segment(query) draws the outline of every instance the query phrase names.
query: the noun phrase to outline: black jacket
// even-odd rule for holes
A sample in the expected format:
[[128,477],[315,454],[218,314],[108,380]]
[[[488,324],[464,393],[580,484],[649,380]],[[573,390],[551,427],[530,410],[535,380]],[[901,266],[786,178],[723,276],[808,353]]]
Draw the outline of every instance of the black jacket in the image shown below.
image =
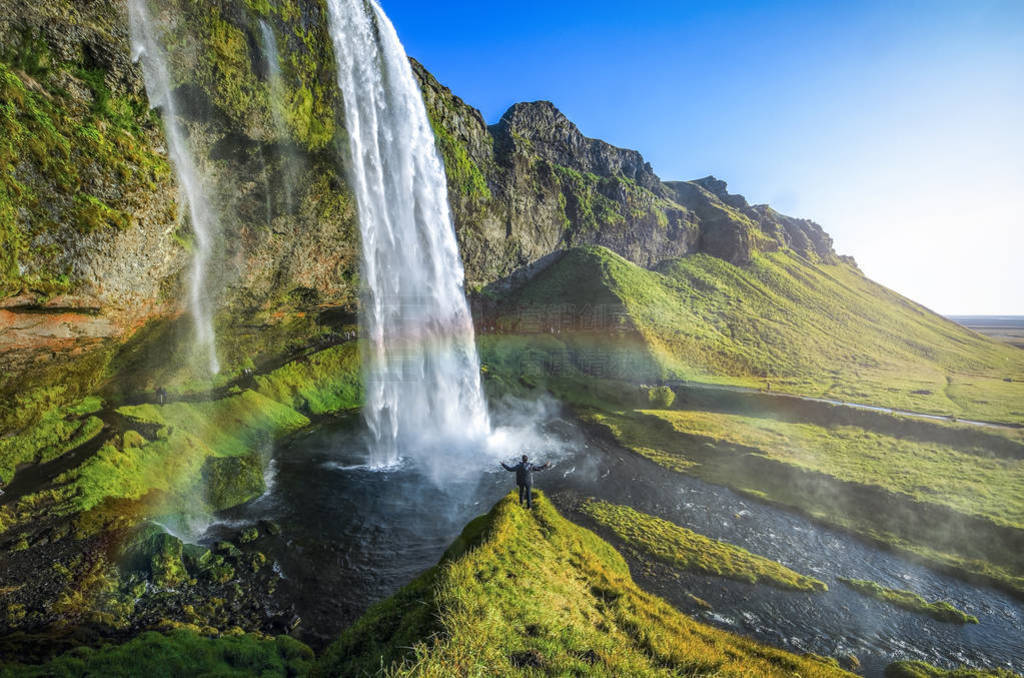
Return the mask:
[[511,467],[503,463],[500,464],[506,471],[515,472],[517,485],[532,487],[533,481],[533,473],[546,470],[550,464],[546,464],[540,466],[527,462],[522,462]]

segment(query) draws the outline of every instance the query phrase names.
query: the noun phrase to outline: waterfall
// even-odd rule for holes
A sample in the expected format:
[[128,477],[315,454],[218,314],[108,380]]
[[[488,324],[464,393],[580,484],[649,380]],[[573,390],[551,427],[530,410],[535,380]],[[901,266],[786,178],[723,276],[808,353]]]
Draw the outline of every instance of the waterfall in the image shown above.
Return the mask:
[[[272,29],[266,21],[260,19],[262,49],[268,63],[268,82],[270,93],[269,106],[277,138],[280,142],[285,143],[290,139],[290,132],[285,117],[285,91],[282,78],[277,41]],[[283,186],[287,211],[290,213],[294,212],[294,194],[297,181],[293,158],[286,152],[282,152],[281,157],[283,165]]]
[[356,197],[362,240],[362,319],[366,392],[364,415],[370,438],[372,465],[387,466],[406,456],[454,461],[451,452],[470,452],[484,445],[491,428],[482,389],[471,317],[463,288],[464,274],[449,208],[445,174],[418,84],[393,25],[373,0],[328,0],[330,26],[338,67],[338,80],[344,103],[349,144],[349,178]]
[[214,235],[218,228],[218,222],[204,191],[203,183],[179,120],[167,62],[145,0],[133,0],[128,4],[133,61],[141,63],[150,107],[161,110],[170,161],[176,173],[181,198],[187,208],[195,239],[189,292],[190,296],[190,308],[195,327],[195,350],[198,355],[203,355],[210,374],[215,376],[220,370],[216,349],[211,304],[207,288],[207,274],[211,256]]

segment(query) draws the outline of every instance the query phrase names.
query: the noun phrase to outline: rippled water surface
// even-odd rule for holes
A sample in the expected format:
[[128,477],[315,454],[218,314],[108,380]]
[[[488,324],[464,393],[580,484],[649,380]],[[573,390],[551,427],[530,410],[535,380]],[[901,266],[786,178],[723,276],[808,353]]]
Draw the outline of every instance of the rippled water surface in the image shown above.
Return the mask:
[[[941,665],[999,666],[1024,672],[1024,605],[1004,593],[938,573],[802,517],[748,499],[724,488],[666,471],[638,457],[585,436],[572,422],[554,416],[543,429],[558,445],[549,451],[556,466],[537,478],[538,487],[561,498],[580,494],[625,504],[745,548],[826,582],[830,592],[816,594],[785,591],[707,576],[684,574],[676,585],[660,582],[659,592],[671,600],[688,590],[713,605],[713,611],[696,615],[705,621],[793,651],[838,656],[852,653],[862,661],[865,675],[880,676],[886,664],[897,659],[920,659]],[[275,452],[273,487],[263,498],[225,516],[226,524],[212,527],[207,538],[214,539],[245,523],[269,517],[280,524],[284,532],[264,549],[288,579],[280,592],[294,604],[310,640],[329,640],[371,605],[389,595],[436,562],[469,520],[486,511],[513,486],[513,476],[488,463],[488,470],[468,471],[462,464],[443,469],[439,486],[435,467],[428,473],[410,461],[385,471],[368,470],[364,445],[355,422],[341,422],[320,428],[288,442]],[[945,599],[979,618],[980,624],[963,626],[944,623],[861,596],[837,581],[839,576],[873,580],[888,586],[911,589],[929,599]]]

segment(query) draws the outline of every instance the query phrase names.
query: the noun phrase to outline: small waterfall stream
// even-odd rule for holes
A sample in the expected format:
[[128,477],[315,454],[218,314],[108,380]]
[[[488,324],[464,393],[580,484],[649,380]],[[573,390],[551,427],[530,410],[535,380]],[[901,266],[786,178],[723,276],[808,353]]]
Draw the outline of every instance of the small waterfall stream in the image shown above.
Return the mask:
[[[264,20],[260,20],[261,47],[266,58],[268,69],[268,82],[270,93],[269,106],[277,139],[282,143],[287,143],[291,136],[285,116],[286,96],[282,76],[279,51],[276,37],[270,25]],[[290,213],[294,212],[294,198],[297,181],[293,158],[287,151],[282,151],[281,158],[283,165],[282,187],[286,209]]]
[[141,63],[150,106],[161,111],[170,160],[177,177],[180,195],[188,214],[195,238],[189,292],[190,308],[195,327],[195,355],[201,357],[209,374],[216,375],[220,370],[216,347],[212,305],[208,288],[208,273],[215,235],[218,230],[218,219],[210,204],[204,189],[204,184],[178,117],[178,105],[175,99],[166,57],[160,42],[158,29],[151,17],[145,0],[132,0],[129,4],[130,31],[133,61]]
[[380,467],[392,465],[415,450],[416,457],[453,460],[453,452],[469,454],[483,445],[490,431],[470,313],[463,288],[464,273],[450,213],[445,174],[418,84],[393,26],[376,3],[363,0],[328,0],[330,26],[338,67],[338,82],[343,96],[349,140],[349,177],[357,202],[362,239],[363,267],[362,325],[364,336],[364,371],[367,391],[364,417],[370,434],[371,464]]

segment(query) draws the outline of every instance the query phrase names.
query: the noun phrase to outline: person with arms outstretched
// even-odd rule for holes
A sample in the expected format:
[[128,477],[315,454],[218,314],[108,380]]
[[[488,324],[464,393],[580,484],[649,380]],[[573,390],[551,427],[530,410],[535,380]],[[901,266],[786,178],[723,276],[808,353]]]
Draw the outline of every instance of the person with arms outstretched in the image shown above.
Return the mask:
[[529,462],[527,455],[523,455],[519,464],[511,467],[501,462],[501,466],[507,471],[516,473],[516,482],[518,487],[520,504],[526,503],[528,509],[532,509],[532,495],[533,473],[546,470],[550,467],[550,463],[546,463],[542,466],[538,466]]

